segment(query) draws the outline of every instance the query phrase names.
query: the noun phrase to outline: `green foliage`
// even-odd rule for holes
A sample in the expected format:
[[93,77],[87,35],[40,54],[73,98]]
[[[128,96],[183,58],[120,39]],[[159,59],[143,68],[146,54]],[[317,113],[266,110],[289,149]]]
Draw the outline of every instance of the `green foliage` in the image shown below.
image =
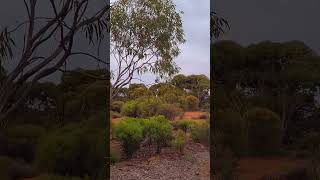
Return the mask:
[[143,128],[144,126],[144,131],[145,137],[150,138],[150,140],[151,142],[156,144],[157,146],[157,153],[160,153],[163,146],[166,145],[172,136],[171,137],[172,130],[172,126],[168,120],[163,116],[156,116],[145,120],[144,123]]
[[267,154],[279,152],[281,146],[282,133],[281,124],[282,122],[277,114],[273,112],[268,109],[262,108],[252,108],[245,114],[245,118],[248,124],[248,141],[249,147],[252,153],[263,154]]
[[56,130],[43,137],[38,147],[37,152],[36,163],[39,169],[52,173],[62,175],[80,176],[89,175],[96,178],[100,177],[102,172],[105,167],[104,165],[105,163],[103,158],[106,152],[106,146],[105,141],[106,137],[105,130],[102,130],[94,128],[90,128],[84,123],[77,124],[70,124]]
[[131,99],[135,99],[146,96],[151,95],[151,94],[148,88],[143,84],[130,84],[128,91],[128,97]]
[[7,128],[5,131],[4,136],[6,143],[6,153],[8,156],[17,157],[21,158],[27,161],[31,161],[34,160],[34,156],[38,142],[39,138],[44,135],[46,130],[43,128],[39,126],[24,124],[26,125],[21,125]]
[[150,96],[150,97],[141,98],[138,100],[136,101],[140,101],[138,103],[138,117],[140,117],[145,118],[154,116],[158,114],[162,101],[158,98]]
[[[178,56],[180,52],[179,45],[180,44],[185,42],[182,24],[181,14],[176,11],[176,7],[172,1],[173,0],[155,0],[151,1],[147,0],[120,0],[113,4],[111,11],[111,41],[114,46],[115,52],[121,52],[120,57],[127,57],[129,56],[134,57],[134,61],[140,61],[139,65],[144,63],[145,65],[137,69],[137,73],[141,74],[149,71],[162,77],[166,75],[170,76],[174,74],[178,71],[178,67],[173,61],[174,58]],[[149,63],[145,61],[155,54],[154,52],[157,52],[155,59],[155,63]]]
[[3,180],[13,180],[19,178],[24,178],[33,177],[35,174],[36,173],[34,168],[27,165],[23,162],[17,161],[4,156],[0,156],[0,170],[1,168],[0,175],[0,179]]
[[225,110],[223,111],[219,111],[215,112],[215,130],[219,131],[223,133],[222,140],[223,138],[223,144],[228,147],[237,155],[244,155],[248,153],[247,130],[247,123],[240,113],[233,110]]
[[113,126],[113,132],[115,136],[121,143],[124,151],[126,155],[130,158],[133,154],[135,152],[140,148],[140,144],[143,139],[143,127],[140,122],[135,119],[129,118],[125,119],[124,119],[117,124]]
[[111,107],[111,111],[114,111],[120,113],[123,105],[124,105],[124,102],[122,101],[113,101]]
[[175,104],[168,104],[164,103],[166,104],[161,104],[158,111],[158,114],[161,115],[165,116],[166,118],[170,120],[174,120],[175,118],[176,117],[181,115],[182,113],[182,109]]
[[186,135],[182,130],[178,130],[176,135],[174,139],[172,141],[172,146],[179,150],[180,153],[183,154],[184,149],[186,142]]
[[185,105],[186,110],[190,111],[194,111],[198,110],[199,106],[199,99],[197,97],[190,95],[189,95],[184,98],[186,98]]
[[132,100],[127,102],[122,106],[121,113],[122,115],[132,117],[136,117],[140,116],[138,114],[138,102],[134,100]]
[[192,139],[196,142],[202,143],[206,145],[209,144],[209,123],[207,122],[202,122],[200,123],[195,123],[193,127],[192,125],[191,131],[191,135]]
[[192,130],[191,129],[196,123],[194,121],[190,120],[180,120],[178,121],[177,121],[176,125],[179,129],[184,130],[182,131],[186,133],[188,130]]

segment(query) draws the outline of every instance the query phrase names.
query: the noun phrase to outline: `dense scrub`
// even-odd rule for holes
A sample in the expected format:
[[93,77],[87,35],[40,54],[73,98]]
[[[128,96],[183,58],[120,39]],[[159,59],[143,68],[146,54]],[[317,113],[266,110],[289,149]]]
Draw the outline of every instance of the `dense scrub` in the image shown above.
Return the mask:
[[[319,145],[319,137],[317,132],[320,128],[319,119],[319,106],[317,98],[319,85],[320,74],[318,70],[320,66],[319,56],[304,43],[299,41],[281,42],[275,42],[265,41],[247,46],[243,46],[233,41],[220,41],[211,45],[211,51],[215,52],[211,58],[211,67],[213,74],[213,83],[215,91],[213,102],[214,125],[211,129],[212,134],[210,144],[217,149],[215,159],[221,157],[221,161],[226,163],[217,164],[212,170],[213,173],[224,174],[224,170],[229,169],[229,174],[236,169],[231,165],[239,158],[247,156],[269,156],[289,154],[295,153],[297,156],[309,159],[314,159],[316,150]],[[225,164],[229,164],[227,169]]]

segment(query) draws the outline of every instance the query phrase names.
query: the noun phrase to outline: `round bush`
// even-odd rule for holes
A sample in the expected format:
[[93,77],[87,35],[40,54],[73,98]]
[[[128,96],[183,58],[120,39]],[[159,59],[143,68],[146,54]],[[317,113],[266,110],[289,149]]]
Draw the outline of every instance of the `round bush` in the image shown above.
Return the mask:
[[195,123],[194,121],[190,120],[179,120],[178,122],[177,120],[176,126],[180,129],[184,131],[185,133],[192,128],[192,127]]
[[194,111],[199,109],[199,99],[197,97],[190,95],[188,96],[186,96],[186,102],[185,100],[186,105],[185,103],[186,110],[190,111]]
[[133,119],[125,119],[116,124],[113,127],[113,131],[114,135],[121,143],[124,151],[128,158],[130,158],[133,154],[135,152],[140,148],[140,144],[143,139],[143,128],[141,124]]
[[138,108],[138,117],[147,118],[147,117],[151,117],[157,115],[158,115],[160,108],[160,104],[161,106],[162,102],[159,98],[153,97],[144,97],[146,98],[141,98],[139,99]]
[[138,102],[133,100],[131,101],[129,101],[125,103],[122,107],[121,112],[122,115],[132,117],[138,117]]
[[223,139],[223,141],[224,145],[228,146],[236,155],[243,155],[248,153],[247,130],[247,124],[246,120],[242,117],[240,113],[232,110],[225,110],[223,111],[217,111],[215,114],[215,128],[222,132],[224,134]]
[[160,115],[164,115],[166,118],[170,120],[174,120],[175,118],[176,117],[181,115],[182,113],[182,109],[176,105],[174,104],[161,104],[159,108],[159,110],[158,114]]
[[105,130],[95,129],[90,129],[86,126],[82,124],[78,123],[79,124],[70,124],[65,126],[50,133],[42,139],[37,149],[36,163],[39,169],[52,173],[61,175],[82,176],[88,175],[92,177],[98,177],[105,167],[104,165],[105,163],[104,157],[106,152],[106,135]]
[[151,142],[156,144],[157,148],[157,151],[155,152],[159,153],[161,152],[161,148],[166,145],[169,140],[171,139],[172,135],[172,126],[168,120],[163,116],[154,116],[156,117],[152,117],[144,121],[144,126],[143,124],[144,129],[144,133],[146,137],[150,138],[150,140]]
[[249,147],[252,153],[257,154],[266,154],[278,152],[280,148],[282,136],[281,124],[281,120],[277,114],[272,111],[268,109],[262,108],[254,108],[245,113],[245,117],[247,121],[248,125],[248,141]]

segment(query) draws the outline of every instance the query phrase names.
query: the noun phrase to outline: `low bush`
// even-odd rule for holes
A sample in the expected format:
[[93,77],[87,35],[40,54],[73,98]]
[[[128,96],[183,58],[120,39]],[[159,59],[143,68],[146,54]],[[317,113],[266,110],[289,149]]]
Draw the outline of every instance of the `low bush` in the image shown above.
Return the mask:
[[46,130],[43,128],[39,126],[31,125],[26,125],[21,125],[13,127],[6,129],[4,135],[6,139],[5,151],[8,156],[21,158],[27,161],[31,161],[34,160],[34,157],[39,138],[44,135]]
[[172,141],[172,146],[178,150],[179,150],[180,153],[183,154],[184,149],[186,142],[186,135],[182,130],[178,130],[176,135],[175,137]]
[[159,153],[161,152],[161,148],[166,145],[172,137],[172,126],[168,120],[163,116],[156,116],[145,120],[143,126],[145,137],[150,138],[150,140],[151,142],[156,144],[157,149],[156,152]]
[[46,136],[42,138],[37,150],[36,159],[36,164],[39,169],[55,174],[77,176],[81,177],[88,175],[94,178],[100,177],[105,167],[105,160],[101,157],[104,157],[106,152],[106,133],[104,129],[89,128],[85,123],[79,123],[75,124],[70,124],[51,132]]
[[251,153],[255,154],[264,155],[271,154],[279,152],[281,143],[282,135],[281,124],[281,120],[279,116],[271,110],[263,108],[254,108],[247,111],[245,115],[245,118],[248,124],[248,143]]
[[176,124],[177,128],[178,128],[182,130],[186,133],[187,131],[191,130],[191,129],[195,124],[195,122],[191,120],[179,120],[179,122],[178,120]]
[[178,106],[175,104],[161,104],[159,108],[158,113],[160,115],[164,115],[167,119],[172,120],[176,119],[174,118],[181,115],[182,113],[182,109]]
[[132,117],[138,117],[139,113],[138,115],[138,103],[139,102],[132,100],[127,102],[122,106],[121,113],[122,115]]
[[209,125],[207,121],[200,123],[196,123],[192,126],[191,131],[191,136],[194,141],[197,142],[207,145],[209,142]]
[[247,128],[247,124],[246,120],[242,117],[240,113],[233,110],[231,110],[227,109],[223,111],[219,111],[215,113],[215,129],[216,129],[220,130],[223,134],[223,144],[231,148],[234,153],[238,155],[244,155],[248,154],[248,145]]
[[139,99],[138,108],[138,114],[137,116],[142,118],[146,118],[158,115],[162,102],[159,98],[155,97],[144,97]]
[[143,126],[139,122],[134,119],[130,118],[128,118],[121,121],[113,126],[113,133],[116,138],[121,142],[123,149],[128,158],[130,158],[133,154],[135,152],[140,148],[140,144],[143,139]]
[[197,97],[190,95],[189,95],[185,97],[186,99],[185,103],[186,110],[191,111],[195,111],[199,109],[199,99]]

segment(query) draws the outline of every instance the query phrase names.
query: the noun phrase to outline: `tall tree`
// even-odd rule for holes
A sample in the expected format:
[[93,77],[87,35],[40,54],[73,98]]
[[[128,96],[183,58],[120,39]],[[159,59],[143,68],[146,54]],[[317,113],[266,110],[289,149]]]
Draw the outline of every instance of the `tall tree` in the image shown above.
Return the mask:
[[116,96],[119,90],[130,83],[134,79],[136,74],[142,74],[148,72],[158,75],[161,78],[166,76],[170,76],[178,72],[179,68],[173,60],[179,55],[180,51],[179,45],[185,42],[182,24],[181,13],[176,11],[176,7],[171,0],[119,0],[112,6],[111,15],[111,52],[113,56],[112,63],[116,64],[116,69],[112,71],[113,78],[112,93],[112,97]]

